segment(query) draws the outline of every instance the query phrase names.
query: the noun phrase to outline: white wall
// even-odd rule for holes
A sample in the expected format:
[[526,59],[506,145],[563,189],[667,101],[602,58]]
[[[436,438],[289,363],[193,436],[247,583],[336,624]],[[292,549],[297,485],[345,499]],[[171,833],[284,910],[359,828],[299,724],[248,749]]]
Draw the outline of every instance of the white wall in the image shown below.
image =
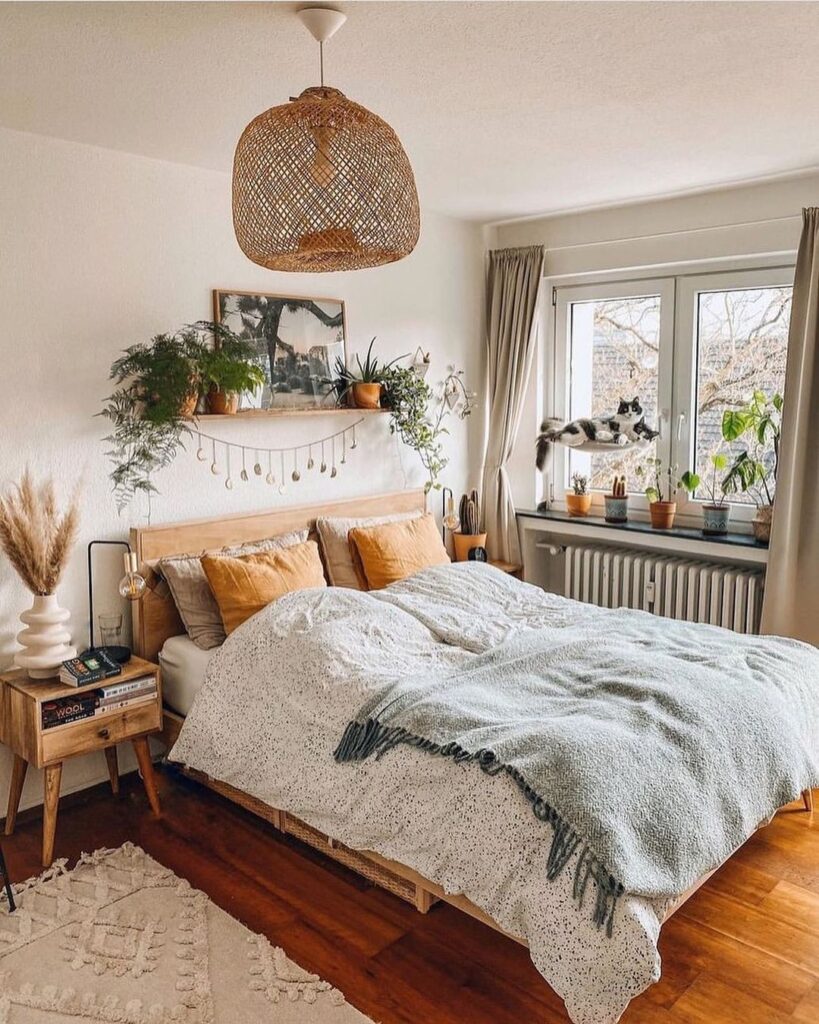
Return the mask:
[[[799,241],[802,207],[819,204],[819,172],[764,183],[667,199],[514,222],[492,227],[492,245],[499,247],[542,244],[546,246],[545,287],[543,297],[544,324],[551,315],[550,286],[580,275],[668,267],[676,264],[780,254],[791,260]],[[552,411],[541,407],[547,369],[541,363],[535,366],[510,472],[517,507],[534,507],[538,498],[538,478],[534,465],[534,441],[541,418]]]
[[[59,592],[62,603],[72,611],[74,640],[84,647],[87,628],[85,545],[92,538],[126,538],[129,526],[146,521],[142,504],[118,518],[110,492],[103,442],[107,421],[93,418],[110,389],[108,366],[123,347],[211,314],[212,287],[345,299],[350,351],[363,350],[375,334],[383,357],[413,352],[419,344],[433,355],[428,381],[440,381],[449,362],[465,369],[469,386],[481,390],[482,235],[477,226],[423,213],[421,241],[412,256],[391,266],[356,273],[295,276],[268,272],[250,263],[239,250],[230,223],[230,176],[82,145],[0,129],[0,382],[0,487],[17,478],[27,464],[37,476],[53,475],[63,496],[82,480],[82,521],[80,539]],[[358,433],[359,447],[335,480],[307,473],[281,497],[255,479],[228,492],[189,451],[156,479],[161,495],[153,501],[152,522],[172,521],[289,503],[305,503],[424,485],[424,476],[415,454],[388,435],[387,417],[371,417]],[[297,416],[251,423],[220,422],[210,429],[226,439],[274,446],[321,436],[340,428],[339,416]],[[482,423],[477,419],[451,422],[446,448],[451,460],[444,481],[457,491],[476,479]],[[0,666],[7,666],[16,647],[17,617],[31,599],[0,555]],[[101,755],[68,765],[62,779],[65,792],[105,778]],[[98,549],[97,611],[106,611],[120,555]],[[41,801],[38,773],[30,771],[22,805]],[[0,753],[0,801],[4,801],[10,756]]]

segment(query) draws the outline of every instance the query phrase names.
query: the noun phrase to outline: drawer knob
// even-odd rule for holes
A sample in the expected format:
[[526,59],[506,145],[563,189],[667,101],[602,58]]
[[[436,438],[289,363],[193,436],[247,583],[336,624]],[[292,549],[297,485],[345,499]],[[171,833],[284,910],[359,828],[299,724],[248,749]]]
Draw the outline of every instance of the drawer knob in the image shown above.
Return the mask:
[[109,738],[110,733],[108,728],[101,728],[98,733],[99,737],[105,739]]

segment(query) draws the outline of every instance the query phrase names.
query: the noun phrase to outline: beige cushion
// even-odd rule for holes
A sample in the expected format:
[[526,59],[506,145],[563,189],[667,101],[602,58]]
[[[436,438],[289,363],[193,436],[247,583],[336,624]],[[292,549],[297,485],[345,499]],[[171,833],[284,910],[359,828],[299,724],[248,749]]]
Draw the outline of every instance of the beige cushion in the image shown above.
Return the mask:
[[220,611],[225,630],[228,635],[249,618],[271,603],[288,593],[300,590],[327,587],[317,543],[309,541],[286,548],[232,557],[220,554],[204,555],[201,561]]
[[317,519],[316,524],[327,574],[330,582],[333,586],[345,587],[359,590],[363,589],[355,570],[348,540],[349,531],[356,528],[367,527],[417,518],[424,514],[421,509],[416,512],[400,513],[377,517],[356,518],[330,517]]
[[290,547],[305,542],[308,536],[308,530],[301,530],[236,546],[198,554],[174,556],[161,559],[159,565],[160,571],[167,582],[185,628],[192,641],[203,650],[209,650],[223,643],[226,637],[221,615],[200,559],[202,554],[233,556],[256,553]]

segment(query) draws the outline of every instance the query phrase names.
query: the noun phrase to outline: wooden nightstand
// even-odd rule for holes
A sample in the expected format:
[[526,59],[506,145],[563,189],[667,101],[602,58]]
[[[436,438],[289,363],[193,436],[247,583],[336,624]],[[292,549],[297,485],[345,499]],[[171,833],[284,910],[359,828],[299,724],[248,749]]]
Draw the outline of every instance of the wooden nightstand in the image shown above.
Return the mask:
[[522,573],[523,565],[498,560],[490,560],[489,564],[490,564],[504,572],[520,579],[522,578]]
[[[63,760],[101,750],[105,752],[113,792],[118,793],[119,785],[116,744],[129,739],[134,748],[150,805],[157,815],[160,811],[147,737],[161,728],[162,709],[160,672],[157,665],[132,656],[120,675],[88,686],[75,688],[50,680],[32,680],[20,669],[0,674],[0,740],[14,752],[14,759],[6,820],[5,835],[12,835],[28,764],[44,769],[44,809],[42,859],[45,868],[53,861],[57,813]],[[75,722],[43,729],[41,703],[58,698],[71,697],[102,687],[142,677],[153,676],[158,684],[155,698],[120,708],[115,708]]]

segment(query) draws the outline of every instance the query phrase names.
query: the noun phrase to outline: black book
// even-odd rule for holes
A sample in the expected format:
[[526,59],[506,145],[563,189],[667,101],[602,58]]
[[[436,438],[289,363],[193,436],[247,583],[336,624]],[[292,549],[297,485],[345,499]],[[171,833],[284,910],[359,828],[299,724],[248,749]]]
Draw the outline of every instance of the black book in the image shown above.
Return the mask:
[[121,674],[123,667],[109,657],[103,649],[87,651],[83,656],[71,659],[62,664],[59,675],[60,681],[64,684],[77,687],[92,684]]
[[44,729],[93,716],[99,703],[99,696],[96,690],[73,697],[59,698],[43,702],[41,706],[41,715],[42,725]]

